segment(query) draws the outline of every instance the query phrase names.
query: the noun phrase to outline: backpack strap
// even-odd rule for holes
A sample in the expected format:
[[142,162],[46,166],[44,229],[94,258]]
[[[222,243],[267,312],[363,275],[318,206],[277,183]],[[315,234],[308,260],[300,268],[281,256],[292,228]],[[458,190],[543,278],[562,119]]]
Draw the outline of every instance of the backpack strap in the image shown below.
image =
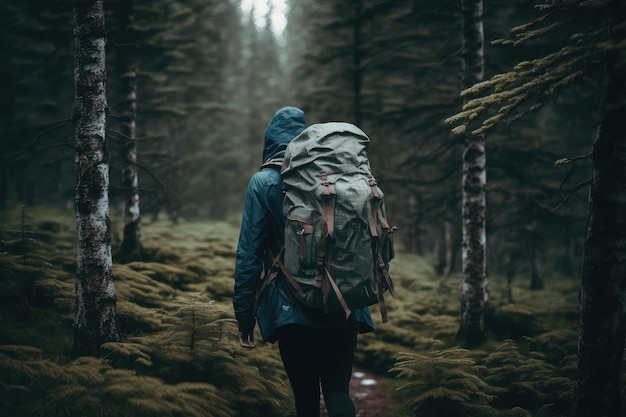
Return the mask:
[[260,169],[269,168],[277,169],[279,171],[281,170],[284,157],[279,157],[271,159],[270,159],[266,161],[261,165]]
[[[344,311],[346,319],[347,320],[352,313],[338,287],[335,281],[332,277],[327,267],[324,267],[324,276],[325,278],[323,282],[324,283],[330,284],[338,299],[338,300]],[[329,291],[327,288],[324,292],[324,304],[326,307],[328,296]]]
[[[370,219],[370,230],[375,248],[374,251],[376,258],[375,263],[377,296],[382,322],[384,323],[388,322],[388,317],[386,305],[384,299],[383,278],[388,287],[393,298],[395,298],[395,291],[381,252],[385,237],[389,238],[389,234],[394,232],[390,228],[388,223],[383,213],[380,209],[381,193],[376,181],[370,172],[367,176],[369,184],[372,190],[371,210],[372,212]],[[383,233],[378,233],[378,222],[379,222]]]
[[334,215],[336,195],[334,184],[329,183],[326,171],[321,169],[320,176],[323,188],[322,201],[322,235],[324,239],[328,236],[333,236],[334,230]]
[[321,201],[322,207],[322,230],[318,248],[318,257],[317,262],[323,271],[322,288],[324,306],[327,313],[328,297],[331,289],[332,289],[344,311],[347,320],[352,313],[338,287],[330,272],[330,265],[332,258],[332,248],[328,243],[327,237],[333,237],[334,229],[334,217],[336,197],[336,193],[334,185],[328,181],[327,172],[321,169],[320,174],[323,190]]
[[[280,259],[280,255],[274,258],[274,266],[278,268],[282,273],[282,274],[292,286],[298,293],[299,295],[304,296],[304,292],[302,288],[299,284],[294,278]],[[280,251],[284,250],[284,246]],[[289,301],[289,297],[285,297],[288,299]]]
[[[257,291],[254,311],[257,311],[259,304],[260,296],[268,285],[270,285],[277,276],[279,271],[286,277],[288,281],[300,295],[303,295],[304,293],[301,287],[289,272],[280,259],[284,249],[284,245],[275,257],[270,249],[268,249],[268,253],[272,258],[271,269],[263,281],[260,287]],[[280,290],[279,291],[290,303],[294,304],[284,291]]]
[[264,279],[259,287],[256,292],[255,300],[254,313],[258,310],[260,298],[266,288],[276,277],[278,272],[275,267],[276,259],[279,259],[284,249],[284,246],[279,252],[275,258],[270,249],[266,252],[272,260],[269,267],[269,272],[266,273]]
[[367,176],[368,182],[371,188],[373,197],[371,201],[371,210],[372,214],[369,222],[370,230],[372,237],[379,237],[378,231],[377,224],[379,210],[378,209],[379,201],[381,197],[379,187],[378,189],[377,182],[370,172]]
[[333,258],[332,253],[332,247],[328,247],[328,251],[325,265],[323,265],[323,272],[324,272],[322,284],[323,298],[326,313],[330,313],[327,308],[328,302],[328,298],[330,290],[329,284],[336,296],[338,301],[342,307],[345,314],[346,320],[350,317],[351,313],[352,313],[345,300],[335,281],[330,273],[330,267],[331,259]]
[[278,271],[275,267],[280,260],[281,255],[284,250],[284,246],[275,257],[271,251],[272,250],[268,249],[268,253],[272,260],[270,272],[267,275],[259,289],[257,293],[257,298],[264,290],[273,280],[278,275]]

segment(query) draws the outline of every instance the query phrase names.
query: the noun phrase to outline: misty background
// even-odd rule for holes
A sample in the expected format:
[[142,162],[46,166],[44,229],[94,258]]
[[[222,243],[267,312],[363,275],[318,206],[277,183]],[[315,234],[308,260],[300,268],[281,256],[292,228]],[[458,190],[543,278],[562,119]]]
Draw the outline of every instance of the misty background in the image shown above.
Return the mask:
[[[397,242],[404,250],[431,258],[442,277],[460,272],[460,207],[463,137],[455,135],[443,121],[461,109],[461,16],[458,1],[366,1],[292,0],[275,4],[235,0],[135,1],[136,42],[131,45],[119,42],[121,30],[116,14],[120,1],[105,1],[107,40],[107,131],[111,181],[110,196],[112,216],[121,213],[124,190],[121,181],[124,158],[120,129],[121,85],[120,50],[132,51],[137,61],[137,161],[142,222],[160,218],[197,220],[210,219],[238,222],[248,179],[260,167],[265,126],[277,109],[288,104],[304,109],[308,123],[344,121],[359,125],[371,138],[369,156],[373,172],[384,192],[390,221],[399,227]],[[487,161],[487,232],[489,273],[524,274],[532,286],[541,287],[544,268],[575,278],[579,273],[588,188],[579,186],[590,174],[589,159],[556,168],[555,160],[589,153],[596,123],[599,91],[589,84],[546,99],[537,115],[491,130],[486,137]],[[0,64],[0,207],[55,205],[72,212],[74,196],[72,2],[31,0],[22,2],[0,1],[0,44],[4,57]],[[493,39],[512,39],[511,28],[531,20],[537,13],[527,1],[501,1],[484,4],[485,78],[510,70],[518,61],[544,53],[547,46],[539,39],[519,48],[492,44]],[[113,222],[114,239],[120,239],[123,224]]]

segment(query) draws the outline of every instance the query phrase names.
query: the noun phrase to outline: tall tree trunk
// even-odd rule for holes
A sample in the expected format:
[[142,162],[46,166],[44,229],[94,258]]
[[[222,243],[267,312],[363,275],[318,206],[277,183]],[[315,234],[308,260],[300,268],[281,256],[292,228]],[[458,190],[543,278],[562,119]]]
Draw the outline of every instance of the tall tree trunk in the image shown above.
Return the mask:
[[[451,262],[452,253],[451,230],[452,225],[446,220],[439,225],[439,236],[437,250],[437,258],[436,273],[441,278],[443,277],[446,270],[448,270]],[[442,284],[443,280],[439,283]]]
[[8,178],[8,173],[9,171],[7,167],[7,162],[4,162],[0,168],[0,209],[7,207],[8,197],[8,187],[9,183]]
[[[485,226],[486,204],[485,200],[486,168],[485,146],[484,139],[467,133],[466,138],[466,147],[463,157],[462,202],[462,219],[463,223],[462,244],[462,269],[461,314],[460,326],[458,335],[467,346],[478,344],[482,341],[484,330],[484,312],[488,301],[486,263],[486,235]],[[484,65],[483,45],[484,39],[482,18],[483,14],[482,0],[462,0],[463,32],[463,89],[470,87],[483,79]]]
[[136,104],[137,96],[137,66],[135,49],[134,6],[133,0],[119,2],[118,15],[122,29],[120,39],[119,60],[122,68],[121,81],[120,119],[121,123],[120,130],[123,142],[122,149],[124,157],[124,163],[122,179],[122,189],[125,195],[123,211],[124,225],[123,239],[121,247],[115,258],[120,262],[128,262],[141,259],[141,232],[140,199],[138,185],[138,175],[136,167],[137,155],[136,124],[137,108]]
[[452,224],[446,219],[440,226],[440,234],[438,252],[437,256],[438,260],[436,271],[439,277],[439,282],[438,293],[449,293],[450,289],[447,284],[449,276],[446,272],[450,270],[452,262],[452,241],[451,234]]
[[105,36],[103,0],[74,0],[75,94],[75,108],[74,112],[76,152],[75,157],[76,185],[75,208],[76,212],[77,234],[76,314],[74,322],[74,346],[76,355],[99,355],[101,344],[111,341],[120,341],[120,336],[115,311],[116,300],[112,272],[111,239],[108,192],[109,182],[109,170],[105,134],[106,117],[105,74]]
[[506,284],[507,282],[506,288],[507,302],[510,304],[514,302],[513,293],[513,282],[515,275],[516,271],[515,264],[515,260],[513,254],[509,251],[506,256]]
[[362,115],[361,106],[362,82],[361,53],[362,46],[361,43],[361,29],[362,7],[361,0],[356,0],[354,6],[353,39],[353,90],[354,122],[357,126],[361,126],[362,121],[361,119]]
[[541,271],[541,252],[538,248],[533,245],[530,249],[530,253],[529,258],[530,258],[531,274],[530,289],[535,290],[544,289],[544,283]]
[[[624,349],[626,322],[626,216],[626,188],[626,100],[626,73],[623,68],[624,57],[614,50],[607,58],[608,79],[600,113],[600,120],[592,154],[592,179],[589,197],[589,208],[583,258],[582,284],[580,294],[581,311],[580,316],[579,353],[578,372],[575,389],[574,417],[620,417],[620,372]],[[609,2],[612,22],[609,27],[620,31],[612,33],[612,41],[616,43],[624,39],[624,25],[626,21],[626,0]]]
[[166,172],[165,209],[168,216],[173,224],[178,224],[180,218],[181,202],[177,191],[179,185],[183,179],[183,165],[178,151],[180,146],[181,138],[181,128],[179,124],[175,123],[169,123],[169,138],[168,145],[169,165]]

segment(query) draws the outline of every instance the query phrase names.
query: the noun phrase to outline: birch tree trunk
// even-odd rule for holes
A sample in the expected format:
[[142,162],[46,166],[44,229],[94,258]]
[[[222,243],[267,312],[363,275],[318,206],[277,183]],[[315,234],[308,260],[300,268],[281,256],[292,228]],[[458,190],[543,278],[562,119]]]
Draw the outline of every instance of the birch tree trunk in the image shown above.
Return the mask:
[[74,0],[75,96],[75,108],[74,112],[76,152],[75,157],[76,185],[75,205],[77,229],[76,315],[74,322],[74,348],[77,355],[99,355],[101,344],[110,341],[120,341],[120,336],[115,313],[116,302],[112,271],[111,241],[108,192],[109,182],[109,169],[105,138],[106,115],[105,76],[105,36],[103,0]]
[[[484,331],[484,313],[488,300],[486,266],[486,234],[485,227],[486,205],[485,199],[486,169],[485,144],[483,138],[466,133],[466,147],[463,157],[462,200],[462,277],[461,300],[461,318],[458,336],[468,345],[480,344]],[[463,47],[462,51],[463,73],[463,88],[466,89],[483,80],[484,64],[483,45],[484,41],[483,24],[483,7],[482,0],[462,0],[462,9]]]
[[[589,197],[589,207],[583,257],[582,284],[580,294],[581,310],[580,314],[578,375],[575,388],[574,417],[619,417],[620,413],[620,374],[624,348],[626,321],[626,187],[626,100],[626,73],[623,67],[624,56],[619,56],[619,50],[613,50],[607,60],[608,79],[600,113],[600,120],[592,154],[592,179]],[[620,33],[614,33],[611,40],[616,43],[624,39],[626,16],[626,0],[609,2],[612,21],[610,27],[618,29]]]
[[122,28],[119,45],[119,54],[122,71],[121,78],[120,122],[121,120],[120,132],[122,136],[122,151],[124,158],[124,164],[122,176],[122,189],[125,195],[123,211],[124,225],[123,240],[119,251],[116,256],[116,260],[123,263],[141,259],[141,231],[140,200],[138,182],[138,175],[136,167],[137,157],[136,123],[137,111],[137,63],[134,51],[135,42],[134,15],[134,0],[127,0],[119,3],[118,14]]

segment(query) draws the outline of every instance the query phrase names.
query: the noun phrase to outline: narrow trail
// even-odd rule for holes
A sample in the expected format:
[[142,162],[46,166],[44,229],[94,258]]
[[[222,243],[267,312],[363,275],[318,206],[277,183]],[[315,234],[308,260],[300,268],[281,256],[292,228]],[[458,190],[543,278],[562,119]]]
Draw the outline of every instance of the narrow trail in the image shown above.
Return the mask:
[[[393,406],[393,401],[390,397],[387,389],[380,381],[377,377],[362,370],[356,369],[353,372],[350,385],[350,391],[356,410],[356,417],[383,417],[387,416],[391,413]],[[321,412],[320,417],[328,417],[328,413],[322,400],[321,402]]]

